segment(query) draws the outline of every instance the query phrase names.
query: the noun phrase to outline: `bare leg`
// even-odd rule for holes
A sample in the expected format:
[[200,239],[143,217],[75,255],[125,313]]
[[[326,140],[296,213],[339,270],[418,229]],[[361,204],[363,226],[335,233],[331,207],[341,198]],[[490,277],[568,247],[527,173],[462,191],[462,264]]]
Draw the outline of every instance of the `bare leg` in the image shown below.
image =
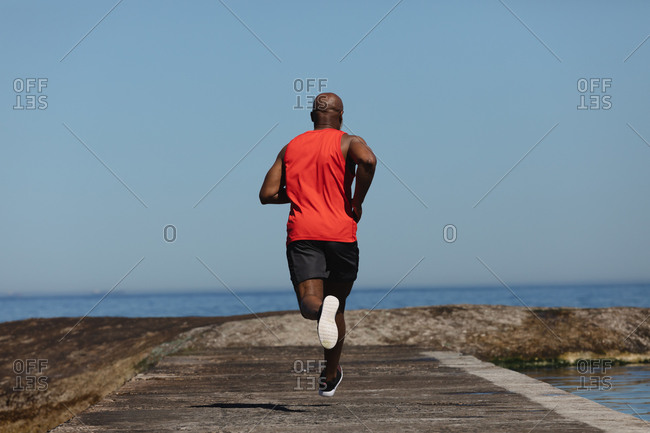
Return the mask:
[[330,295],[336,296],[339,300],[339,308],[335,318],[338,330],[338,341],[334,348],[330,349],[324,349],[324,355],[326,362],[326,380],[331,381],[336,377],[336,373],[339,363],[343,346],[346,329],[344,316],[345,304],[347,298],[352,288],[353,282],[326,282],[324,292],[325,296]]
[[336,377],[336,373],[339,363],[344,342],[346,330],[344,314],[346,300],[353,286],[353,282],[330,282],[319,279],[309,279],[298,284],[295,289],[302,317],[312,320],[317,320],[324,296],[331,295],[336,296],[339,300],[339,308],[335,318],[338,330],[338,341],[334,348],[330,349],[324,349],[324,355],[326,362],[326,380],[330,381]]
[[302,282],[294,287],[297,296],[301,314],[305,318],[311,320],[317,320],[318,316],[323,300],[323,279],[310,279]]

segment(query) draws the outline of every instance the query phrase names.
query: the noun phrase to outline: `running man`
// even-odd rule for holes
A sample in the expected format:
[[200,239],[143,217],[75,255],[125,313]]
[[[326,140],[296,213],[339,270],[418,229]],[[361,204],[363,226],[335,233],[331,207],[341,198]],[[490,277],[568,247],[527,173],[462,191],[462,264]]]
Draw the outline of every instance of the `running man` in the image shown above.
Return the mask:
[[[362,204],[373,179],[377,159],[362,137],[349,135],[340,130],[343,120],[343,102],[335,93],[322,93],[315,98],[311,115],[314,129],[297,136],[279,152],[276,160],[266,175],[258,197],[262,204],[276,204],[291,203],[287,227],[287,257],[291,279],[296,293],[301,313],[304,318],[318,321],[317,332],[324,351],[326,366],[320,376],[319,395],[332,397],[342,379],[342,370],[339,364],[346,329],[344,317],[345,302],[357,277],[359,252],[356,235],[357,225],[362,215]],[[356,176],[354,194],[352,194],[352,182]]]

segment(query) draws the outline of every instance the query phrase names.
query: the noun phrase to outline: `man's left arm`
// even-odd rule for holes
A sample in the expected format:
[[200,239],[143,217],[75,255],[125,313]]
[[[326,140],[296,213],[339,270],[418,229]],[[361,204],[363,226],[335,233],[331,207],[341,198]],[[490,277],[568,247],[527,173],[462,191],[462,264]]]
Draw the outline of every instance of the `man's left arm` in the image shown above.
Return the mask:
[[267,173],[259,193],[259,199],[262,204],[280,204],[289,203],[290,201],[286,193],[286,188],[284,174],[284,165],[283,160],[287,145],[286,147],[285,145],[279,153],[274,163]]

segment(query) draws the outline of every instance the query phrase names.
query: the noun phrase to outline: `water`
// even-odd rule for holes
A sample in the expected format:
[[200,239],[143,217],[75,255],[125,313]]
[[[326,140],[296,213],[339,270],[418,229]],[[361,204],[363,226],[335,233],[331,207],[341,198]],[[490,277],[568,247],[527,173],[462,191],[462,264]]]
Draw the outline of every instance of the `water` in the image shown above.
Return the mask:
[[[79,317],[91,311],[90,316],[148,317],[215,316],[246,314],[253,312],[292,310],[298,309],[294,292],[289,288],[283,291],[253,291],[237,290],[232,293],[225,291],[193,293],[150,293],[132,294],[121,292],[113,292],[100,302],[104,294],[53,296],[0,296],[0,322],[37,317]],[[408,288],[384,289],[354,289],[346,304],[348,309],[369,309],[376,305],[382,309],[418,306],[457,304],[522,305],[519,299],[530,307],[568,307],[591,308],[621,306],[650,307],[650,284],[629,285],[586,285],[539,287],[511,287],[517,298],[505,287],[476,287],[421,289]]]
[[[291,288],[283,291],[253,291],[237,290],[233,293],[221,291],[196,293],[130,294],[116,291],[101,299],[105,294],[54,296],[0,296],[0,322],[30,318],[95,316],[144,317],[221,316],[297,309],[296,297]],[[394,308],[417,306],[457,304],[524,305],[532,307],[563,307],[596,308],[618,306],[650,307],[650,284],[621,284],[617,285],[581,285],[541,287],[511,287],[516,297],[505,287],[476,287],[421,289],[406,288],[353,290],[347,302],[347,309]],[[528,375],[547,382],[557,387],[593,400],[611,408],[650,421],[650,365],[607,368],[607,372],[580,372],[574,367],[522,371]],[[608,382],[612,385],[605,389]]]
[[612,409],[632,415],[650,422],[650,365],[607,366],[606,362],[601,362],[600,366],[589,366],[585,364],[569,367],[541,369],[520,370],[520,372],[564,390],[595,401]]

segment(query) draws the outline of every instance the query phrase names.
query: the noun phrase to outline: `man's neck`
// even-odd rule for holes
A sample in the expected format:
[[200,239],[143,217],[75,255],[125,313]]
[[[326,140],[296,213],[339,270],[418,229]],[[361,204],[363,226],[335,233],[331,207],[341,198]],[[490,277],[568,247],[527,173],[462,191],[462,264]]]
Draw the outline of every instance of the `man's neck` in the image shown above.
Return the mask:
[[331,129],[335,129],[340,130],[340,126],[337,126],[329,124],[317,124],[319,125],[314,125],[314,130]]

